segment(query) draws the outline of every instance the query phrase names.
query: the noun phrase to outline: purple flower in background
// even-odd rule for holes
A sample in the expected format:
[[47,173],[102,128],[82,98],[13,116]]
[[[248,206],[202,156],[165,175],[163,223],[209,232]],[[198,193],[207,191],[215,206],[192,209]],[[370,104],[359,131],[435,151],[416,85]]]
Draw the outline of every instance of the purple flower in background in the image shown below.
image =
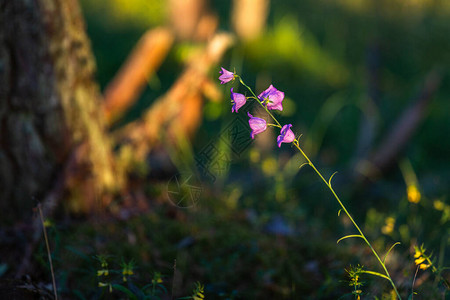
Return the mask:
[[236,112],[237,113],[239,108],[241,108],[246,102],[246,97],[242,94],[233,92],[233,88],[231,88],[231,99],[233,103],[232,110],[232,112]]
[[278,147],[282,146],[281,145],[281,143],[290,143],[294,141],[295,137],[294,133],[293,132],[290,128],[292,127],[292,124],[287,124],[282,127],[280,134],[277,138]]
[[267,103],[267,108],[270,110],[278,110],[283,111],[282,102],[284,98],[284,92],[282,92],[278,90],[272,85],[269,86],[269,87],[258,96],[259,100],[264,103]]
[[266,130],[267,127],[266,122],[265,120],[257,117],[253,117],[250,113],[247,113],[250,118],[249,121],[250,128],[252,129],[251,136],[252,139],[254,139],[255,135],[260,133]]
[[220,72],[221,76],[220,75],[219,79],[221,82],[221,84],[224,84],[229,82],[233,80],[234,80],[235,76],[234,73],[227,70],[222,67]]

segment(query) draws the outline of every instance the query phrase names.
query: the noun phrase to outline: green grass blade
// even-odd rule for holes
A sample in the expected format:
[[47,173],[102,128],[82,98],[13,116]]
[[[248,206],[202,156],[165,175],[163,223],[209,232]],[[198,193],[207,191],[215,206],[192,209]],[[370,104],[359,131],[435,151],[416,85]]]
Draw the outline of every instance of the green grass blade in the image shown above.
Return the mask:
[[125,293],[130,299],[134,300],[138,300],[137,296],[130,290],[127,288],[121,285],[117,284],[114,284],[111,286],[115,289]]

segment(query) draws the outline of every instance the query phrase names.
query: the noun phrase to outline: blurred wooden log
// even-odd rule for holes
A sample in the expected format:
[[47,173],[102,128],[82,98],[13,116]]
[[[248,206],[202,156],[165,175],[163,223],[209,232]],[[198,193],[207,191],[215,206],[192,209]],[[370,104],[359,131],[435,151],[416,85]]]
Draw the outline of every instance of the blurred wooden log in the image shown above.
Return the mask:
[[193,40],[198,41],[206,41],[213,37],[217,29],[219,22],[219,21],[218,17],[214,14],[207,12],[205,12],[200,18],[196,27],[195,33],[193,36]]
[[236,33],[241,39],[248,40],[254,39],[258,37],[263,31],[265,27],[270,5],[269,0],[234,0],[233,3],[232,17],[232,21],[233,27]]
[[205,4],[205,0],[168,0],[169,13],[169,17],[171,26],[178,38],[185,39],[191,39],[195,32],[196,27],[200,18],[203,13],[204,8]]
[[205,0],[168,0],[169,14],[169,18],[171,27],[178,39],[185,40],[205,41],[211,38],[214,34],[218,25],[218,17],[209,12],[208,13],[207,1]]
[[159,143],[161,137],[164,136],[173,142],[182,137],[187,137],[191,136],[198,126],[201,120],[202,112],[202,91],[205,86],[210,88],[211,84],[207,76],[210,68],[218,62],[226,50],[232,43],[233,40],[230,34],[217,34],[209,43],[203,52],[198,57],[194,58],[185,71],[166,94],[155,101],[155,102],[145,113],[142,119],[130,124],[120,131],[117,136],[118,141],[126,141],[126,147],[131,147],[136,160],[141,160],[145,158],[150,149]]
[[105,90],[104,95],[104,107],[106,120],[109,124],[120,117],[127,109],[135,103],[146,84],[159,67],[167,55],[173,43],[173,34],[167,28],[156,28],[146,32],[140,40],[133,51],[130,55],[113,80],[109,84]]
[[403,113],[398,120],[388,132],[389,132],[379,146],[368,160],[362,160],[356,167],[357,172],[367,178],[372,179],[378,177],[389,169],[396,162],[399,155],[407,145],[414,133],[425,116],[430,103],[435,93],[438,89],[441,83],[442,75],[439,71],[435,70],[428,74],[425,80],[425,83],[415,102],[410,105]]

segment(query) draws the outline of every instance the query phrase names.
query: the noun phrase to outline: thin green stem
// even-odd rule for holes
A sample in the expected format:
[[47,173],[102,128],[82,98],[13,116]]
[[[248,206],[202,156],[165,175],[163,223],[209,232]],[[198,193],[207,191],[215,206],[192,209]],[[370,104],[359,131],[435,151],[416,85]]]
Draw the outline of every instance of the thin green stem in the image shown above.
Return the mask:
[[51,274],[52,278],[52,282],[55,300],[59,299],[58,298],[55,276],[53,267],[52,260],[49,243],[47,234],[45,226],[44,218],[40,203],[39,202],[37,207],[39,214],[41,223],[43,227],[44,238],[45,240],[48,258],[49,261]]
[[[296,138],[292,143],[299,151],[305,159],[307,163],[316,173],[328,188],[336,199],[340,206],[352,223],[372,252],[382,267],[386,275],[386,279],[390,282],[398,298],[401,300],[401,297],[386,267],[384,263],[378,254],[355,221],[342,202],[332,187],[331,181],[327,181],[300,146],[299,142]],[[280,128],[281,126],[277,119],[273,115],[261,101],[257,101],[265,110]],[[240,83],[248,89],[255,99],[258,99],[252,89],[244,83],[240,76],[236,75],[237,78],[239,78]]]
[[300,152],[307,162],[316,173],[321,179],[331,192],[343,210],[363,239],[371,250],[374,255],[382,267],[386,274],[388,279],[397,295],[398,298],[401,299],[401,297],[387,269],[385,265],[374,248],[365,236],[363,232],[357,224],[340,199],[332,187],[330,182],[327,181],[299,145],[298,140],[294,140],[293,144]]

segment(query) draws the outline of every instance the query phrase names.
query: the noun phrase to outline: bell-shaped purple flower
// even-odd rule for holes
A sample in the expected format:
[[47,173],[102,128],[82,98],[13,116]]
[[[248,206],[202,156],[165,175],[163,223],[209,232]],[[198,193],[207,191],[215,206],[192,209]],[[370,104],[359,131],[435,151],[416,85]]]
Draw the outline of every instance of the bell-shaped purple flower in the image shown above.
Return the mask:
[[233,103],[232,110],[232,112],[236,112],[237,113],[239,108],[241,108],[246,102],[246,97],[242,94],[233,92],[233,88],[231,88],[231,99]]
[[258,96],[259,100],[265,104],[267,104],[267,108],[270,110],[278,110],[283,111],[282,102],[284,98],[284,92],[282,92],[278,90],[272,85],[269,86],[269,87]]
[[229,82],[235,79],[235,75],[234,73],[227,70],[222,67],[221,66],[221,71],[219,73],[222,75],[219,78],[219,79],[221,82],[221,84],[224,84]]
[[266,122],[265,120],[257,117],[253,117],[250,113],[247,113],[250,118],[249,121],[250,128],[252,129],[251,136],[252,139],[254,139],[255,135],[265,131],[267,127]]
[[282,127],[280,134],[277,138],[278,147],[281,147],[281,143],[290,143],[294,141],[295,137],[295,136],[293,132],[290,128],[292,127],[292,124],[287,124]]

